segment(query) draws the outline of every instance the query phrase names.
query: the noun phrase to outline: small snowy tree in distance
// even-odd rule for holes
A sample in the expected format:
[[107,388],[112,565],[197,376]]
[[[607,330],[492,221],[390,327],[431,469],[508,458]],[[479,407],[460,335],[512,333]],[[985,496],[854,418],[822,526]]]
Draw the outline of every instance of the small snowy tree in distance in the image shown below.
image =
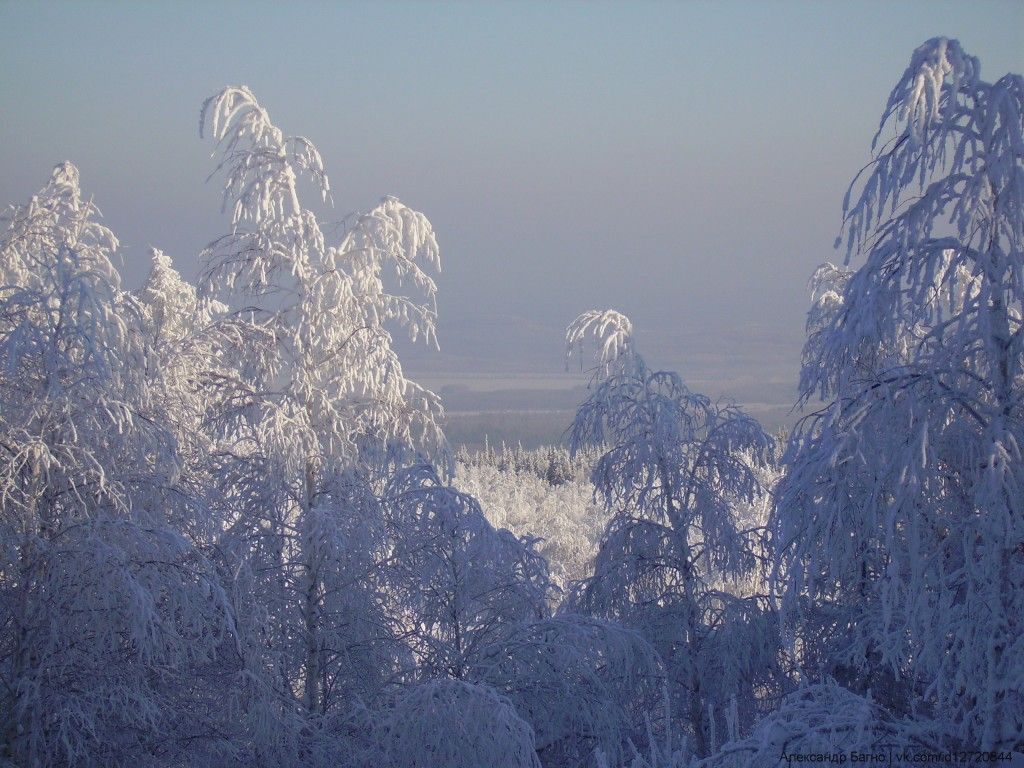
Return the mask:
[[[754,466],[767,463],[773,443],[757,422],[732,405],[721,405],[689,390],[676,373],[649,370],[633,344],[631,322],[619,312],[584,312],[568,327],[567,340],[570,353],[589,335],[597,336],[600,346],[594,391],[579,409],[570,431],[571,451],[592,448],[604,450],[591,475],[597,493],[613,513],[597,556],[594,575],[584,583],[576,602],[586,611],[637,626],[665,659],[675,691],[682,701],[697,754],[703,757],[713,748],[713,704],[726,704],[732,691],[719,690],[705,678],[706,667],[699,662],[712,617],[720,613],[719,598],[708,582],[713,578],[741,578],[755,567],[756,532],[742,529],[737,520],[738,507],[752,502],[760,489]],[[757,653],[738,654],[728,661],[742,665]]]

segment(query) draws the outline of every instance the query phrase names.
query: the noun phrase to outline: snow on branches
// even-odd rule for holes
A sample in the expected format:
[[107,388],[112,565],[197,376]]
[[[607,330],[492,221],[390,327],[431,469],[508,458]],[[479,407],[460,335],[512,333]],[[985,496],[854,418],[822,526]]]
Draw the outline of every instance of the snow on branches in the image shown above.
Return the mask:
[[383,756],[381,761],[374,763],[389,768],[432,768],[439,765],[448,768],[478,768],[482,766],[506,766],[510,768],[539,768],[532,729],[517,713],[511,702],[486,686],[455,680],[440,679],[425,682],[410,689],[397,700],[382,727]]
[[580,356],[582,366],[583,349],[587,336],[594,336],[600,345],[597,353],[598,371],[607,374],[614,362],[628,355],[632,339],[632,323],[627,316],[615,310],[589,310],[579,315],[569,326],[566,333],[566,360],[570,359],[575,350]]
[[[569,604],[591,614],[619,620],[638,628],[667,661],[673,693],[683,699],[698,755],[706,756],[713,745],[714,714],[706,707],[703,668],[697,664],[716,600],[712,579],[737,580],[756,568],[756,532],[740,527],[739,511],[762,493],[755,468],[767,465],[774,444],[757,422],[732,405],[715,404],[703,395],[692,393],[674,372],[650,372],[641,356],[627,342],[631,324],[619,313],[587,312],[571,324],[566,336],[572,344],[589,332],[599,334],[601,366],[593,393],[580,407],[570,431],[571,451],[593,448],[605,451],[591,472],[596,493],[613,513],[596,558],[594,575],[581,584]],[[758,641],[771,646],[770,632]]]
[[[1024,508],[1024,467],[1022,463],[1024,374],[1024,78],[1009,74],[990,84],[980,79],[978,63],[953,40],[937,38],[919,48],[888,99],[879,130],[894,133],[852,185],[844,206],[849,258],[855,248],[865,260],[830,293],[828,312],[813,311],[800,390],[805,401],[816,393],[833,400],[826,409],[805,419],[791,443],[773,525],[778,581],[790,610],[801,618],[808,658],[826,659],[825,669],[861,692],[871,687],[898,711],[924,707],[938,721],[953,724],[962,743],[989,748],[1020,744],[1024,718],[1024,648],[1019,618],[1024,612]],[[828,639],[831,645],[812,651],[811,635]]]
[[[267,437],[290,444],[300,463],[315,455],[318,462],[340,460],[342,467],[357,459],[385,461],[388,449],[444,449],[438,421],[441,414],[438,398],[405,378],[391,344],[390,323],[406,328],[412,338],[434,339],[436,285],[420,265],[439,267],[437,242],[427,218],[388,196],[368,212],[350,217],[337,245],[329,245],[314,213],[300,206],[296,184],[301,176],[311,180],[325,199],[330,189],[319,154],[308,139],[284,136],[246,87],[227,88],[204,102],[200,126],[210,126],[221,158],[217,170],[224,174],[224,205],[232,207],[232,232],[212,242],[204,252],[203,292],[225,298],[232,306],[233,324],[225,327],[239,339],[237,354],[248,356],[260,349],[242,389],[266,392],[256,405],[265,412]],[[386,290],[385,269],[424,295],[422,300]]]
[[144,312],[123,290],[110,257],[118,242],[108,229],[94,221],[98,209],[80,195],[78,170],[68,162],[57,166],[49,183],[27,205],[13,209],[0,236],[0,357],[0,498],[0,613],[4,618],[0,672],[5,687],[0,699],[7,755],[19,764],[132,764],[155,749],[172,759],[189,744],[189,716],[204,712],[205,703],[194,682],[200,667],[213,662],[232,629],[227,600],[210,563],[186,536],[194,521],[179,485],[182,466],[171,430],[152,419],[153,401],[145,375]]

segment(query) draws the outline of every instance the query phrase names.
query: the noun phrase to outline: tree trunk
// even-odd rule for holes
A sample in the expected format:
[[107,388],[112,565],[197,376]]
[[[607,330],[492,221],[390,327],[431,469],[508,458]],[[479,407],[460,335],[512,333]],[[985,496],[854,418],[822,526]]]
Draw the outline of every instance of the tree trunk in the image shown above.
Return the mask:
[[316,528],[312,510],[315,490],[315,468],[312,460],[307,459],[306,464],[302,498],[300,502],[304,577],[301,590],[302,598],[302,613],[305,637],[304,684],[304,705],[309,713],[318,713],[322,710],[321,691],[321,656],[319,644],[319,556],[316,538]]
[[701,683],[696,659],[699,652],[700,618],[694,583],[694,566],[688,540],[688,528],[687,521],[681,517],[677,508],[672,486],[667,469],[659,458],[658,466],[665,501],[666,515],[669,521],[682,557],[681,565],[683,573],[684,596],[687,608],[687,649],[689,657],[689,717],[694,732],[696,753],[699,758],[707,757],[709,753],[707,714],[703,705]]

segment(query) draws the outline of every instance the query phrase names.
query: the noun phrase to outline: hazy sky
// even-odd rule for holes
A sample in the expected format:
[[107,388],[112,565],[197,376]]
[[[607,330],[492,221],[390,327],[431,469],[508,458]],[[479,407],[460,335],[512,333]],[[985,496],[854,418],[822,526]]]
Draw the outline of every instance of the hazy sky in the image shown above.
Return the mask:
[[658,362],[729,377],[795,377],[811,268],[842,256],[832,251],[846,185],[863,162],[886,97],[916,46],[933,35],[956,37],[981,60],[983,77],[1024,71],[1024,2],[934,2],[909,3],[570,3],[52,4],[0,2],[0,204],[24,201],[43,184],[53,163],[70,158],[123,244],[129,284],[144,274],[146,246],[162,246],[194,278],[197,250],[225,229],[207,143],[197,137],[199,103],[225,84],[248,84],[283,130],[312,138],[328,163],[338,217],[390,193],[429,215],[442,245],[440,309],[443,353],[432,369],[558,371],[561,328],[583,308],[612,306],[630,314]]

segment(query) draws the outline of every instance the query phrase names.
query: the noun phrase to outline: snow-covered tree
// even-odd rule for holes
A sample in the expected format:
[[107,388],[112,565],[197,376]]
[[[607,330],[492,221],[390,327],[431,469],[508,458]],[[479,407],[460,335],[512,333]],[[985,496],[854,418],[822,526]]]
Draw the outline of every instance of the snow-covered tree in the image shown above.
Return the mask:
[[65,162],[55,168],[50,182],[25,206],[13,209],[0,236],[0,439],[0,670],[5,754],[18,765],[99,764],[109,765],[174,764],[186,748],[197,764],[216,752],[221,736],[208,722],[209,703],[197,681],[229,639],[231,624],[227,603],[205,558],[180,531],[187,522],[173,512],[180,466],[173,434],[151,420],[140,307],[119,286],[119,277],[110,260],[118,240],[95,220],[98,210],[80,194],[78,169]]
[[[438,248],[427,218],[388,196],[370,211],[345,220],[336,245],[330,245],[315,215],[299,203],[298,182],[305,177],[325,200],[330,190],[320,155],[309,140],[284,136],[246,87],[229,87],[204,102],[200,123],[218,143],[224,179],[224,204],[231,212],[231,232],[212,243],[204,253],[203,295],[222,298],[230,310],[220,322],[222,346],[237,363],[236,374],[212,382],[221,397],[219,475],[234,480],[222,489],[233,505],[228,547],[260,593],[257,602],[267,612],[263,623],[253,626],[250,647],[265,647],[260,672],[282,680],[282,693],[290,690],[312,716],[325,712],[328,656],[339,657],[329,637],[334,621],[362,582],[351,577],[370,563],[378,544],[367,547],[348,536],[362,518],[373,528],[372,482],[394,463],[419,450],[443,447],[437,398],[405,378],[391,343],[389,323],[406,328],[412,337],[434,341],[434,282],[420,265],[438,266]],[[388,272],[423,298],[389,291],[385,285]],[[365,558],[358,567],[339,568],[339,563]],[[273,639],[256,641],[265,632]]]
[[[639,633],[609,621],[563,613],[550,619],[520,625],[507,637],[481,651],[472,674],[508,697],[535,732],[537,753],[545,766],[564,768],[592,765],[596,749],[613,761],[630,754],[629,743],[643,745],[648,736],[651,712],[656,710],[664,689],[664,672],[655,651]],[[656,723],[662,730],[667,723]]]
[[195,287],[183,279],[174,267],[171,258],[154,247],[151,251],[151,269],[141,287],[131,294],[139,313],[139,331],[144,351],[142,370],[148,395],[145,417],[168,430],[173,435],[179,466],[175,487],[175,524],[198,545],[207,549],[220,534],[222,521],[213,511],[210,496],[216,484],[211,475],[210,455],[215,452],[215,443],[205,423],[216,401],[210,382],[231,375],[232,367],[223,354],[215,320],[228,308],[219,302],[200,299]]
[[[761,490],[753,466],[767,464],[773,442],[755,421],[733,405],[716,404],[686,388],[676,373],[650,371],[634,347],[630,322],[618,312],[590,312],[580,315],[568,329],[569,351],[591,333],[597,336],[601,345],[594,392],[579,409],[569,435],[572,451],[591,447],[605,450],[591,474],[597,493],[613,513],[599,550],[593,575],[582,587],[574,602],[585,611],[637,626],[665,659],[673,689],[688,720],[697,754],[705,757],[712,746],[715,710],[724,706],[735,691],[711,683],[701,657],[714,617],[732,597],[712,588],[711,579],[739,579],[757,567],[757,532],[740,527],[737,513],[740,505],[752,503]],[[742,665],[760,652],[749,649],[723,661]],[[772,646],[769,633],[756,642]]]
[[[436,447],[444,442],[437,425],[438,398],[405,378],[390,341],[389,322],[406,328],[413,339],[434,340],[434,282],[419,264],[438,267],[438,247],[427,218],[388,196],[368,213],[354,215],[343,223],[339,244],[329,245],[314,214],[298,204],[298,175],[305,174],[326,200],[330,190],[320,157],[313,144],[301,137],[285,138],[247,88],[227,88],[204,103],[201,125],[209,126],[223,158],[218,168],[225,173],[224,202],[232,207],[232,232],[213,242],[204,253],[203,291],[234,301],[232,318],[250,334],[245,339],[264,339],[256,357],[243,368],[245,382],[270,385],[258,394],[261,407],[272,414],[266,427],[288,452],[320,456],[318,460],[348,466],[355,460],[381,459],[380,451],[399,447]],[[423,295],[423,300],[386,291],[385,270]]]
[[832,404],[804,421],[791,445],[773,528],[779,556],[778,573],[807,654],[825,656],[820,665],[860,690],[886,691],[886,704],[897,711],[915,711],[952,725],[961,743],[985,749],[1024,745],[1024,639],[1019,618],[1024,614],[1024,466],[1021,461],[1024,330],[1024,79],[1007,74],[992,84],[981,80],[978,60],[965,53],[957,41],[937,37],[918,48],[888,100],[875,141],[875,157],[854,182],[844,204],[848,262],[856,252],[864,261],[830,298],[831,309],[815,315],[801,385],[804,400],[820,394]]
[[535,750],[534,735],[529,724],[519,716],[509,700],[484,685],[449,679],[424,682],[404,692],[397,700],[380,727],[381,756],[371,764],[391,768],[479,768],[483,766],[498,768],[541,768]]
[[403,619],[404,634],[415,655],[417,678],[445,676],[463,680],[484,647],[500,641],[523,623],[546,617],[551,586],[545,561],[535,550],[533,541],[490,526],[476,499],[442,484],[432,468],[422,464],[397,473],[385,494],[393,549],[390,556],[391,590]]
[[708,768],[770,768],[813,755],[822,755],[821,762],[851,761],[855,755],[861,763],[888,761],[890,753],[903,762],[920,759],[923,754],[942,754],[946,736],[942,730],[928,724],[906,719],[889,711],[879,703],[853,693],[832,681],[802,687],[787,695],[776,709],[763,719],[748,737],[727,742],[711,757],[700,764]]

